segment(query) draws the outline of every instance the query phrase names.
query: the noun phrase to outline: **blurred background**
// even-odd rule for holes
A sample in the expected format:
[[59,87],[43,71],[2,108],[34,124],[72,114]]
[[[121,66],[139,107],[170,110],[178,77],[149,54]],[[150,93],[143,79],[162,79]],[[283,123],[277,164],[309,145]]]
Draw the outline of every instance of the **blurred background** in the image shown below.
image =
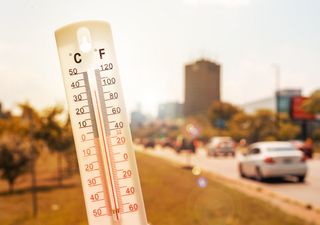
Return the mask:
[[54,35],[55,30],[69,23],[84,20],[105,20],[111,24],[123,90],[136,152],[149,224],[203,224],[320,224],[320,66],[318,62],[320,55],[320,2],[316,0],[169,0],[65,1],[16,0],[10,1],[1,0],[0,13],[0,77],[0,224],[87,224],[76,155]]

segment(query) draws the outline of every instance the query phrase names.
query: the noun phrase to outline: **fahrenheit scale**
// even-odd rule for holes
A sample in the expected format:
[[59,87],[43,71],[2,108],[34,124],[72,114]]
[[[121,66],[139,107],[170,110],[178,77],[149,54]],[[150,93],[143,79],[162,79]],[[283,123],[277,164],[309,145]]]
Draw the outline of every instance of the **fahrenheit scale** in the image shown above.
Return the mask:
[[80,171],[89,225],[109,225],[113,224],[130,225],[147,225],[146,216],[139,179],[129,126],[127,119],[123,97],[110,26],[107,22],[97,21],[85,21],[65,26],[55,32],[56,40],[67,98]]

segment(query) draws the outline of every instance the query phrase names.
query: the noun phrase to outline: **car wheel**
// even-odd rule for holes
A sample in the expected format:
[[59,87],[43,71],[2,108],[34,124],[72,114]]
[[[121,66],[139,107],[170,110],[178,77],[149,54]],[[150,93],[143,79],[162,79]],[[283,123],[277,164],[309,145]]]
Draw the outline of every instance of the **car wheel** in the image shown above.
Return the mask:
[[242,178],[246,178],[245,173],[244,175],[242,164],[239,164],[239,171],[240,175]]
[[299,183],[303,183],[305,180],[305,175],[301,176],[298,176],[298,181]]
[[257,167],[256,170],[256,177],[255,175],[256,179],[256,180],[261,182],[265,180],[265,178],[263,176],[259,167]]

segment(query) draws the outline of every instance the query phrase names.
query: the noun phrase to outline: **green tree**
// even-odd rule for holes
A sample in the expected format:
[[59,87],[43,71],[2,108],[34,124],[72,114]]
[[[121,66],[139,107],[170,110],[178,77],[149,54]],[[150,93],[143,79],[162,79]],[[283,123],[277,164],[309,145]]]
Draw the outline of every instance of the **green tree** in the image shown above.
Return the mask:
[[239,108],[231,104],[226,102],[214,101],[211,106],[209,110],[209,119],[213,127],[223,129],[228,127],[226,126],[230,119],[236,114],[241,111]]
[[304,102],[303,106],[302,106],[305,111],[312,114],[319,114],[320,112],[320,89],[314,91],[311,95],[309,99]]
[[13,193],[14,189],[14,184],[17,178],[28,171],[28,166],[30,159],[28,155],[25,151],[21,142],[14,137],[10,136],[2,136],[0,147],[0,177],[8,181],[9,187],[9,193]]

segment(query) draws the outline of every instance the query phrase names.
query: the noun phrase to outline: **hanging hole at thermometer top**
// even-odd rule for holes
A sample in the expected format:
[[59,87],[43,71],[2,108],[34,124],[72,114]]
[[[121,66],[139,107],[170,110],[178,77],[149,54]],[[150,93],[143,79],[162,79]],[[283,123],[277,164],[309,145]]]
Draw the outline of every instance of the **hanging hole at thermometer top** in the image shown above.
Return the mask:
[[77,36],[79,48],[81,52],[86,53],[90,51],[91,51],[92,47],[91,36],[89,29],[85,27],[80,27],[77,31]]

